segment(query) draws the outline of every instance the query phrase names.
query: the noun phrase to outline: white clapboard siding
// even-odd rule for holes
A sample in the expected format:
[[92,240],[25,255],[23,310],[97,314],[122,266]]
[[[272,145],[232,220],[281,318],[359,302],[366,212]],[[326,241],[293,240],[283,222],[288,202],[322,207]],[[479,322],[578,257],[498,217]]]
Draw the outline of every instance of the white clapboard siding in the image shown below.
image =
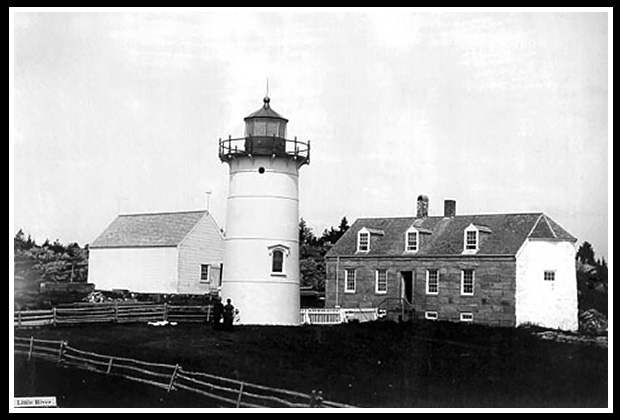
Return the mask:
[[[211,290],[215,290],[219,285],[219,275],[220,265],[223,261],[224,245],[224,238],[218,226],[210,215],[207,213],[179,245],[178,264],[178,293],[200,294],[207,293]],[[201,264],[206,264],[210,265],[210,282],[200,282]]]
[[95,248],[90,250],[89,259],[89,282],[94,283],[97,290],[125,289],[140,293],[177,293],[178,247],[137,247],[135,248]]

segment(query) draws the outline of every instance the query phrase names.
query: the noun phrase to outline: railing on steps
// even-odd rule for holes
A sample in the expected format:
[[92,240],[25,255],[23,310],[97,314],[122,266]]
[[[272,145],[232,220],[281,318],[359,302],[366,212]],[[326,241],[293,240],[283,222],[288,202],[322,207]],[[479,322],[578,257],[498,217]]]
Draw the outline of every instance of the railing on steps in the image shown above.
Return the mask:
[[389,320],[393,320],[397,319],[401,321],[406,321],[412,319],[415,315],[415,308],[410,302],[403,298],[387,297],[377,306],[378,311],[385,313],[385,318]]

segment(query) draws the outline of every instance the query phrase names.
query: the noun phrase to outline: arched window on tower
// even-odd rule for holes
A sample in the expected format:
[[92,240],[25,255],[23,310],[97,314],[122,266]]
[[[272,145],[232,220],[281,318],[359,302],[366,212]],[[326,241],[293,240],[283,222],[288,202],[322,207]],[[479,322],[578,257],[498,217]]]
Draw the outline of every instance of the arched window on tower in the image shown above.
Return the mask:
[[277,250],[273,250],[272,255],[272,270],[271,268],[272,273],[282,273],[283,271],[284,259],[284,253],[282,250],[276,249]]
[[271,276],[286,276],[286,260],[289,255],[289,246],[279,244],[268,247],[271,261]]

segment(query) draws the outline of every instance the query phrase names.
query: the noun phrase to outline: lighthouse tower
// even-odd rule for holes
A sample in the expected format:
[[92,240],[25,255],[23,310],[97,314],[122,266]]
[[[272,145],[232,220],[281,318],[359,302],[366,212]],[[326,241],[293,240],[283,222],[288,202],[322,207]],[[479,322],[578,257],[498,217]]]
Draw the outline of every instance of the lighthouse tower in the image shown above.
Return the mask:
[[241,138],[219,139],[219,158],[229,165],[229,191],[227,201],[226,233],[222,287],[222,299],[231,298],[234,306],[240,310],[240,323],[247,324],[295,325],[300,324],[299,261],[298,225],[299,215],[298,202],[299,168],[309,162],[310,143],[286,139],[286,128],[288,120],[270,108],[270,97],[265,97],[261,108],[245,118],[245,135]]

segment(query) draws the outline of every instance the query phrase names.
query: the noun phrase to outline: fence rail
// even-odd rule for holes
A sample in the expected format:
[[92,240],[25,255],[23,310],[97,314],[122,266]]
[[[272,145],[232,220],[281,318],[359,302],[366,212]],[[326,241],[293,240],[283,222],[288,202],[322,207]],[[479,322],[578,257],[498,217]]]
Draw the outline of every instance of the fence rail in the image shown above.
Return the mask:
[[367,321],[373,321],[378,319],[379,315],[377,308],[308,308],[306,309],[301,309],[301,323],[307,324],[330,325],[345,323],[354,320],[362,322]]
[[46,310],[18,311],[14,313],[14,326],[20,328],[50,325],[72,324],[113,322],[118,323],[145,322],[154,321],[185,322],[206,322],[211,319],[212,305],[198,306],[180,306],[164,304],[126,303],[98,303],[94,304],[65,305]]
[[107,375],[116,376],[163,389],[168,392],[182,390],[199,394],[225,407],[273,408],[291,407],[295,408],[306,407],[350,408],[354,406],[324,400],[318,393],[308,394],[250,383],[200,372],[186,371],[179,365],[148,362],[122,357],[104,355],[78,349],[68,345],[67,341],[57,341],[18,337],[14,338],[14,353],[26,356],[28,360],[35,358],[55,362],[62,366],[73,367]]

